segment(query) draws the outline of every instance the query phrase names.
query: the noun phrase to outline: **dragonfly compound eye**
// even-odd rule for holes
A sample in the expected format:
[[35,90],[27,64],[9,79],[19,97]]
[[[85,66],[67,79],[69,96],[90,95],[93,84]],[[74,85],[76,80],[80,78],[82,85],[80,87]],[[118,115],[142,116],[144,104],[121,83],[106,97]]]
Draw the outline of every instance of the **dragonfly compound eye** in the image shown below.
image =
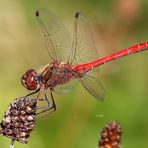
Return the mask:
[[29,90],[36,90],[37,89],[39,84],[38,81],[38,76],[35,70],[33,69],[29,69],[22,77],[21,81],[23,86]]

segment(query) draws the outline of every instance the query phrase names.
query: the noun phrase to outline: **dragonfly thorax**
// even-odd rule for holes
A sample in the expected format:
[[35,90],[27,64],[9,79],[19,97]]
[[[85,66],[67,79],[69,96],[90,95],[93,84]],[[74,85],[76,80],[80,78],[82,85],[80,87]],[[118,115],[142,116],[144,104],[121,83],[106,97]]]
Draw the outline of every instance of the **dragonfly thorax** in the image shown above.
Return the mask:
[[43,71],[40,76],[40,82],[42,86],[43,84],[46,89],[48,88],[53,89],[55,86],[63,84],[69,81],[73,78],[72,71],[71,73],[72,69],[72,66],[70,64],[60,63],[56,61],[55,61],[51,63],[43,70]]

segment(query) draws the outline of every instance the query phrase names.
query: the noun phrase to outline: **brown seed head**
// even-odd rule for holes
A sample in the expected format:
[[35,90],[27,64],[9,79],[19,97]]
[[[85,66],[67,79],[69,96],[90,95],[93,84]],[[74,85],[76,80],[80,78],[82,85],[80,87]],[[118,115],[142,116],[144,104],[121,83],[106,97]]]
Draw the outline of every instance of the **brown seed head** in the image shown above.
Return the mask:
[[115,122],[112,122],[107,125],[106,126],[101,133],[101,140],[99,142],[98,147],[101,148],[120,148],[121,138],[121,128],[119,124]]
[[36,99],[25,98],[23,97],[21,98],[15,99],[14,103],[10,105],[8,109],[5,113],[1,123],[0,122],[1,129],[0,133],[4,136],[8,137],[15,141],[15,140],[21,143],[22,143],[26,144],[28,141],[28,137],[29,139],[30,134],[33,129],[35,123],[36,107],[37,102]]

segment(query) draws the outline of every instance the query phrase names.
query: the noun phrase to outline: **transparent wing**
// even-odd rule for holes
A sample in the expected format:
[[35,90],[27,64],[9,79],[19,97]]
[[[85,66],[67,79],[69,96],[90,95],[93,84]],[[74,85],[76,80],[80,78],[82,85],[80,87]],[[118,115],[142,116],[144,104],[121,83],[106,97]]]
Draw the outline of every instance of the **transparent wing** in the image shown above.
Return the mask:
[[103,100],[105,92],[105,91],[102,85],[97,76],[84,75],[83,77],[77,79],[81,82],[81,83],[84,88],[93,96],[98,100]]
[[76,13],[74,20],[74,24],[73,37],[72,45],[70,55],[68,59],[68,62],[73,64],[74,65],[90,62],[98,59],[99,58],[97,50],[95,44],[93,36],[91,30],[89,22],[85,16],[81,13]]
[[36,16],[39,23],[43,32],[45,41],[51,60],[57,60],[61,62],[63,62],[67,61],[68,55],[69,55],[69,51],[71,47],[71,39],[70,34],[68,30],[60,20],[55,16],[48,11],[48,10],[41,9],[37,11],[36,12]]
[[63,85],[59,85],[54,88],[54,92],[60,94],[65,94],[70,92],[75,89],[78,85],[78,80],[76,79],[75,79],[71,80],[71,81],[66,83]]

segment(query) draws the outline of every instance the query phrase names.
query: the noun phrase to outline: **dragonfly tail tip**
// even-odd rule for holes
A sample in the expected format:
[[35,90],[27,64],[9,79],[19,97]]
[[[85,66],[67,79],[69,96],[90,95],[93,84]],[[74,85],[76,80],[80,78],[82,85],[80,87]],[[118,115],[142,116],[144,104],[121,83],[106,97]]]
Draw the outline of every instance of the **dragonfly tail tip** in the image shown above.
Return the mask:
[[39,13],[38,9],[35,13],[35,14],[38,18],[39,15]]
[[79,16],[79,12],[76,12],[75,17],[78,18]]

